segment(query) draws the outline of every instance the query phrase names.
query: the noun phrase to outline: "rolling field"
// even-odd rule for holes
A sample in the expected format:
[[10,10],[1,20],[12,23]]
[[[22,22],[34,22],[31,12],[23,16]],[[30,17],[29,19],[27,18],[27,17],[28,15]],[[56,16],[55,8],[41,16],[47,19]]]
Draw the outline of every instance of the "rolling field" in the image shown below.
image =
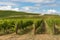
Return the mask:
[[[26,13],[25,15],[25,13],[10,11],[0,11],[0,16],[1,14],[0,19],[0,40],[60,40],[60,16],[58,15],[42,15],[42,16],[39,14],[32,14]],[[4,15],[4,13],[5,13],[5,14]]]

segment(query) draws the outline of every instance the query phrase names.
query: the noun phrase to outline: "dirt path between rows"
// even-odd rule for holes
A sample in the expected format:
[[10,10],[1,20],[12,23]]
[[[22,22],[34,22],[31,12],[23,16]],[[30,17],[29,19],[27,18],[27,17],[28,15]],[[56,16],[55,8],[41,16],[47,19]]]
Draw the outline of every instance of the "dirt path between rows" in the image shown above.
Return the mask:
[[[45,34],[33,35],[33,33],[23,34],[25,35],[17,35],[14,33],[12,34],[11,34],[0,36],[0,40],[60,40],[60,35],[53,35]],[[48,27],[47,23],[45,22],[47,27]],[[32,32],[33,32],[33,31],[32,30]]]
[[60,40],[60,36],[58,35],[53,35],[43,34],[35,35],[35,36],[28,34],[22,35],[10,34],[8,35],[0,36],[0,40]]

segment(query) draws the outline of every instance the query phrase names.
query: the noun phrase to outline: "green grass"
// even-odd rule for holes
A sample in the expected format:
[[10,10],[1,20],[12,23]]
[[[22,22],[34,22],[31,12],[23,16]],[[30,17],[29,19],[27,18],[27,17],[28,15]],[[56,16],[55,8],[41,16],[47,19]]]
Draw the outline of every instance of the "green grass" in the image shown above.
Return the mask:
[[[20,16],[25,17],[24,15],[39,15],[39,14],[35,14],[36,13],[16,12],[16,11],[2,11],[2,10],[0,10],[0,18],[4,17],[5,18],[5,17],[20,17]],[[22,15],[23,15],[23,16]]]
[[[11,27],[11,26],[14,23],[10,24],[11,22],[14,22],[15,24],[21,21],[23,21],[23,24],[26,23],[27,26],[27,23],[26,23],[27,21],[33,21],[33,23],[35,25],[35,22],[38,25],[38,23],[36,22],[41,21],[43,19],[44,21],[46,21],[47,24],[48,26],[48,29],[50,34],[53,34],[53,24],[56,23],[57,26],[59,30],[60,29],[60,16],[57,15],[43,15],[43,16],[38,16],[39,14],[34,14],[34,13],[16,12],[16,11],[0,11],[0,28],[2,28],[1,26],[3,25],[3,27],[7,27],[7,29],[5,29],[3,28],[3,29],[1,29],[1,31],[0,31],[1,33],[0,34],[4,34],[4,30],[8,30],[9,27]],[[41,25],[39,24],[39,26],[37,26],[37,32],[42,31],[40,30],[42,28],[43,23],[41,23]],[[25,29],[25,31],[23,30],[23,32],[20,33],[23,33],[31,28],[30,27],[33,27],[33,30],[35,26],[33,27],[33,25]],[[16,29],[16,25],[14,25],[14,28],[11,29],[15,32]],[[29,17],[28,15],[33,15]],[[37,15],[37,16],[34,16],[34,15]],[[4,23],[4,22],[7,22],[7,23]],[[17,16],[15,17],[15,16]],[[26,15],[26,16],[25,16]],[[13,16],[13,17],[12,16]],[[33,17],[32,16],[33,16]],[[24,25],[25,26],[25,25]]]

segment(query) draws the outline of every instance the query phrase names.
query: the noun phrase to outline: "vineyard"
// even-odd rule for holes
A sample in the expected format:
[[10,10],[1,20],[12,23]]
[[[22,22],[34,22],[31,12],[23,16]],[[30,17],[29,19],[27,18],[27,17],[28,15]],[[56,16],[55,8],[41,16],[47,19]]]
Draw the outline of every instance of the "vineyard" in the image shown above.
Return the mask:
[[[0,19],[0,35],[3,35],[15,33],[19,35],[27,34],[28,33],[32,32],[32,30],[34,35],[41,34],[51,34],[56,35],[60,34],[60,19],[59,18],[55,19],[56,18],[52,19],[51,18],[49,19],[50,18],[45,19],[39,18],[41,19]],[[33,31],[33,30],[34,30],[35,31]]]
[[60,15],[44,14],[46,15],[44,15],[32,13],[21,12],[9,11],[1,11],[0,9],[0,40],[60,40]]

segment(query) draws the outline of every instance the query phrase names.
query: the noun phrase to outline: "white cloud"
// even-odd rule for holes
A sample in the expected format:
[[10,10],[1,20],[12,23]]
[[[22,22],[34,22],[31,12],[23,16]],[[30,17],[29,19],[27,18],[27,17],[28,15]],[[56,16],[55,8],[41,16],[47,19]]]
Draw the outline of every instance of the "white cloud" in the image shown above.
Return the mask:
[[45,4],[45,5],[53,7],[60,6],[60,4],[56,3],[48,3],[50,4]]
[[17,8],[12,8],[12,6],[0,6],[0,10],[9,10],[16,11],[20,11],[32,13],[41,13],[42,15],[45,14],[53,14],[58,13],[56,14],[60,13],[60,12],[59,12],[56,10],[52,9],[46,10],[41,11],[43,12],[39,11],[35,10],[37,11],[32,10],[37,8],[36,7],[28,6],[22,7],[21,9]]
[[30,12],[32,11],[30,10],[34,7],[28,6],[26,6],[19,9],[20,8],[12,8],[12,6],[0,6],[0,10],[8,10],[19,11]]
[[26,7],[22,7],[20,10],[20,11],[27,12],[32,12],[31,8],[33,7],[29,6],[24,6]]
[[47,10],[47,13],[56,13],[58,11],[54,10]]
[[26,2],[32,2],[36,3],[45,2],[54,2],[56,0],[12,0],[10,1],[15,1]]
[[12,6],[0,6],[0,10],[8,10],[19,11],[19,8],[12,8]]
[[[34,6],[25,6],[21,8],[20,11],[24,11],[24,12],[32,12],[32,13],[38,13],[38,11],[37,10],[40,8]],[[40,12],[40,11],[39,12]]]
[[58,10],[51,9],[49,10],[43,10],[43,12],[41,12],[43,16],[44,13],[45,14],[59,14],[60,12],[56,11]]
[[11,6],[0,6],[0,10],[10,10],[11,8]]
[[30,9],[34,7],[29,6],[27,6],[20,8],[12,8],[12,6],[0,6],[0,10],[7,10],[18,11],[29,12],[33,11]]
[[23,10],[28,11],[29,11],[31,7],[27,6],[26,7],[22,7]]
[[0,5],[8,5],[12,6],[17,5],[11,2],[0,2]]

